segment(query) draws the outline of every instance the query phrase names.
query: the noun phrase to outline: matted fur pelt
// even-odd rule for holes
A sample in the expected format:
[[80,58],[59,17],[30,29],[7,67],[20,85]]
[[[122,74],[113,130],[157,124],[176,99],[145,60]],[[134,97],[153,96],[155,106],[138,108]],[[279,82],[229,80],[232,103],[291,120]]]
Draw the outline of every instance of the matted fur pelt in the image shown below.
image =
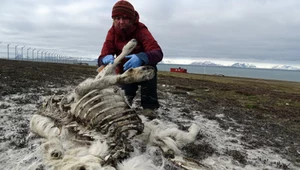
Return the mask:
[[[144,81],[152,79],[154,75],[154,69],[149,66],[143,66],[136,68],[132,68],[117,76],[114,72],[116,67],[124,57],[130,53],[137,46],[137,41],[133,39],[125,45],[122,52],[115,60],[113,64],[109,64],[102,70],[98,74],[95,78],[89,78],[81,83],[69,94],[60,96],[54,95],[47,100],[43,106],[32,118],[30,124],[31,131],[40,136],[46,139],[42,146],[43,153],[43,162],[48,169],[72,169],[76,170],[117,169],[164,169],[166,159],[172,160],[176,163],[186,166],[185,168],[192,169],[197,165],[192,162],[186,162],[182,160],[180,148],[187,143],[193,142],[199,131],[198,125],[194,124],[190,127],[189,132],[180,131],[175,125],[168,125],[157,119],[150,121],[143,116],[138,114],[128,103],[123,91],[119,87],[118,85]],[[173,155],[166,158],[164,153],[170,153]],[[159,157],[157,157],[157,153],[161,153]]]

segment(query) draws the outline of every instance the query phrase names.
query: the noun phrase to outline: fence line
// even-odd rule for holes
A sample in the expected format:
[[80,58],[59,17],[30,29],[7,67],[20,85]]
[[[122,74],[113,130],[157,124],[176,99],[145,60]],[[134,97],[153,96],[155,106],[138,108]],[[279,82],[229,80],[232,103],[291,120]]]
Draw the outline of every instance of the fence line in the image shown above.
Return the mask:
[[39,49],[37,48],[27,47],[24,45],[20,46],[19,44],[14,45],[10,43],[6,43],[6,44],[1,41],[0,42],[0,58],[3,58],[13,60],[17,60],[32,61],[41,62],[62,63],[71,64],[75,64],[80,63],[80,59],[66,55],[61,54],[52,52],[50,51]]

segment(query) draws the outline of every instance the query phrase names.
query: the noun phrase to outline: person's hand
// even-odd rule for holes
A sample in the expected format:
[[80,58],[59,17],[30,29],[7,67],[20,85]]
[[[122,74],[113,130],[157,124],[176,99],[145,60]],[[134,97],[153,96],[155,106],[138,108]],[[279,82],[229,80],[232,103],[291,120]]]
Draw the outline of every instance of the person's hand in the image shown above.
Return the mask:
[[113,64],[114,60],[114,56],[112,55],[107,55],[103,58],[102,59],[102,63],[106,65],[110,63],[111,64]]
[[147,53],[140,52],[142,53],[136,54],[132,54],[125,57],[125,58],[130,59],[124,64],[123,68],[124,66],[124,71],[128,70],[130,68],[135,68],[148,63],[148,58],[146,54]]

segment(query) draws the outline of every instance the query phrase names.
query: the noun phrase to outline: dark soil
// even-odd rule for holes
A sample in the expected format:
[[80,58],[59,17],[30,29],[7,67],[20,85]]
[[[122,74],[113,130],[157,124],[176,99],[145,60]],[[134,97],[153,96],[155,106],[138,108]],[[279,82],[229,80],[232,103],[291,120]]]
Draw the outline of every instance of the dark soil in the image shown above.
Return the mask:
[[[224,129],[231,127],[235,127],[235,129],[242,129],[243,135],[242,140],[249,144],[249,149],[260,148],[266,146],[271,147],[280,155],[299,166],[300,166],[300,83],[295,82],[277,81],[253,79],[226,77],[221,77],[213,75],[201,75],[176,73],[160,72],[159,77],[159,83],[173,85],[171,92],[186,98],[186,102],[205,114],[207,118],[217,120]],[[234,150],[230,150],[226,153],[230,155],[241,164],[246,164],[245,155],[242,153]],[[225,121],[215,116],[221,113],[225,114]],[[279,163],[278,168],[288,169],[288,165],[283,165]],[[239,125],[230,122],[233,118]]]
[[[239,78],[223,77],[212,75],[180,74],[174,74],[166,72],[159,72],[158,81],[159,85],[170,85],[168,89],[159,87],[159,91],[167,91],[177,96],[185,99],[184,102],[195,110],[201,111],[207,118],[215,120],[219,122],[221,127],[225,129],[233,126],[237,130],[242,128],[243,140],[250,145],[246,146],[250,148],[256,148],[266,146],[274,148],[276,152],[296,165],[300,167],[300,83]],[[0,101],[7,95],[38,92],[49,96],[53,92],[47,91],[40,91],[42,87],[47,87],[49,86],[58,88],[69,86],[74,86],[85,79],[96,75],[96,67],[54,63],[46,63],[6,60],[0,59]],[[199,144],[195,145],[188,145],[182,149],[191,157],[195,159],[203,159],[208,155],[216,154],[209,144]],[[242,164],[247,164],[246,155],[236,150],[228,150],[227,154],[237,161]],[[188,119],[192,119],[189,115],[190,108],[187,107],[182,110],[183,115]],[[224,114],[226,118],[221,119],[215,116],[220,113]],[[279,168],[288,169],[288,165],[284,165],[279,164]],[[233,118],[238,124],[231,123]],[[28,130],[28,126],[24,126],[23,130]],[[21,142],[16,145],[21,146],[25,144]],[[159,98],[163,98],[162,94],[159,93]],[[6,108],[3,104],[0,108]],[[197,152],[194,151],[198,148]]]

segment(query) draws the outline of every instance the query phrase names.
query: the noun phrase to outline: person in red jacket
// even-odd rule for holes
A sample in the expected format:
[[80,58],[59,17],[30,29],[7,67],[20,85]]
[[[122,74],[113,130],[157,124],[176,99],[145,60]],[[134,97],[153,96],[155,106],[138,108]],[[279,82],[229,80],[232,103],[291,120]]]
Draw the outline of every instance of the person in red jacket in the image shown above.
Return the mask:
[[125,0],[121,0],[116,2],[112,9],[112,13],[113,25],[109,30],[102,48],[101,53],[98,59],[98,66],[106,65],[114,62],[114,55],[118,56],[121,52],[124,45],[133,38],[137,40],[138,44],[136,48],[132,52],[130,55],[126,56],[124,61],[122,61],[122,64],[118,66],[116,72],[118,73],[122,73],[130,68],[138,67],[144,65],[149,65],[155,67],[155,75],[153,79],[139,83],[135,83],[121,86],[124,91],[130,103],[132,103],[138,89],[138,85],[141,85],[141,105],[145,111],[149,112],[154,113],[153,110],[158,108],[159,106],[157,94],[157,69],[156,65],[161,61],[163,57],[163,53],[159,45],[145,25],[139,21],[139,14],[134,8],[132,4]]

